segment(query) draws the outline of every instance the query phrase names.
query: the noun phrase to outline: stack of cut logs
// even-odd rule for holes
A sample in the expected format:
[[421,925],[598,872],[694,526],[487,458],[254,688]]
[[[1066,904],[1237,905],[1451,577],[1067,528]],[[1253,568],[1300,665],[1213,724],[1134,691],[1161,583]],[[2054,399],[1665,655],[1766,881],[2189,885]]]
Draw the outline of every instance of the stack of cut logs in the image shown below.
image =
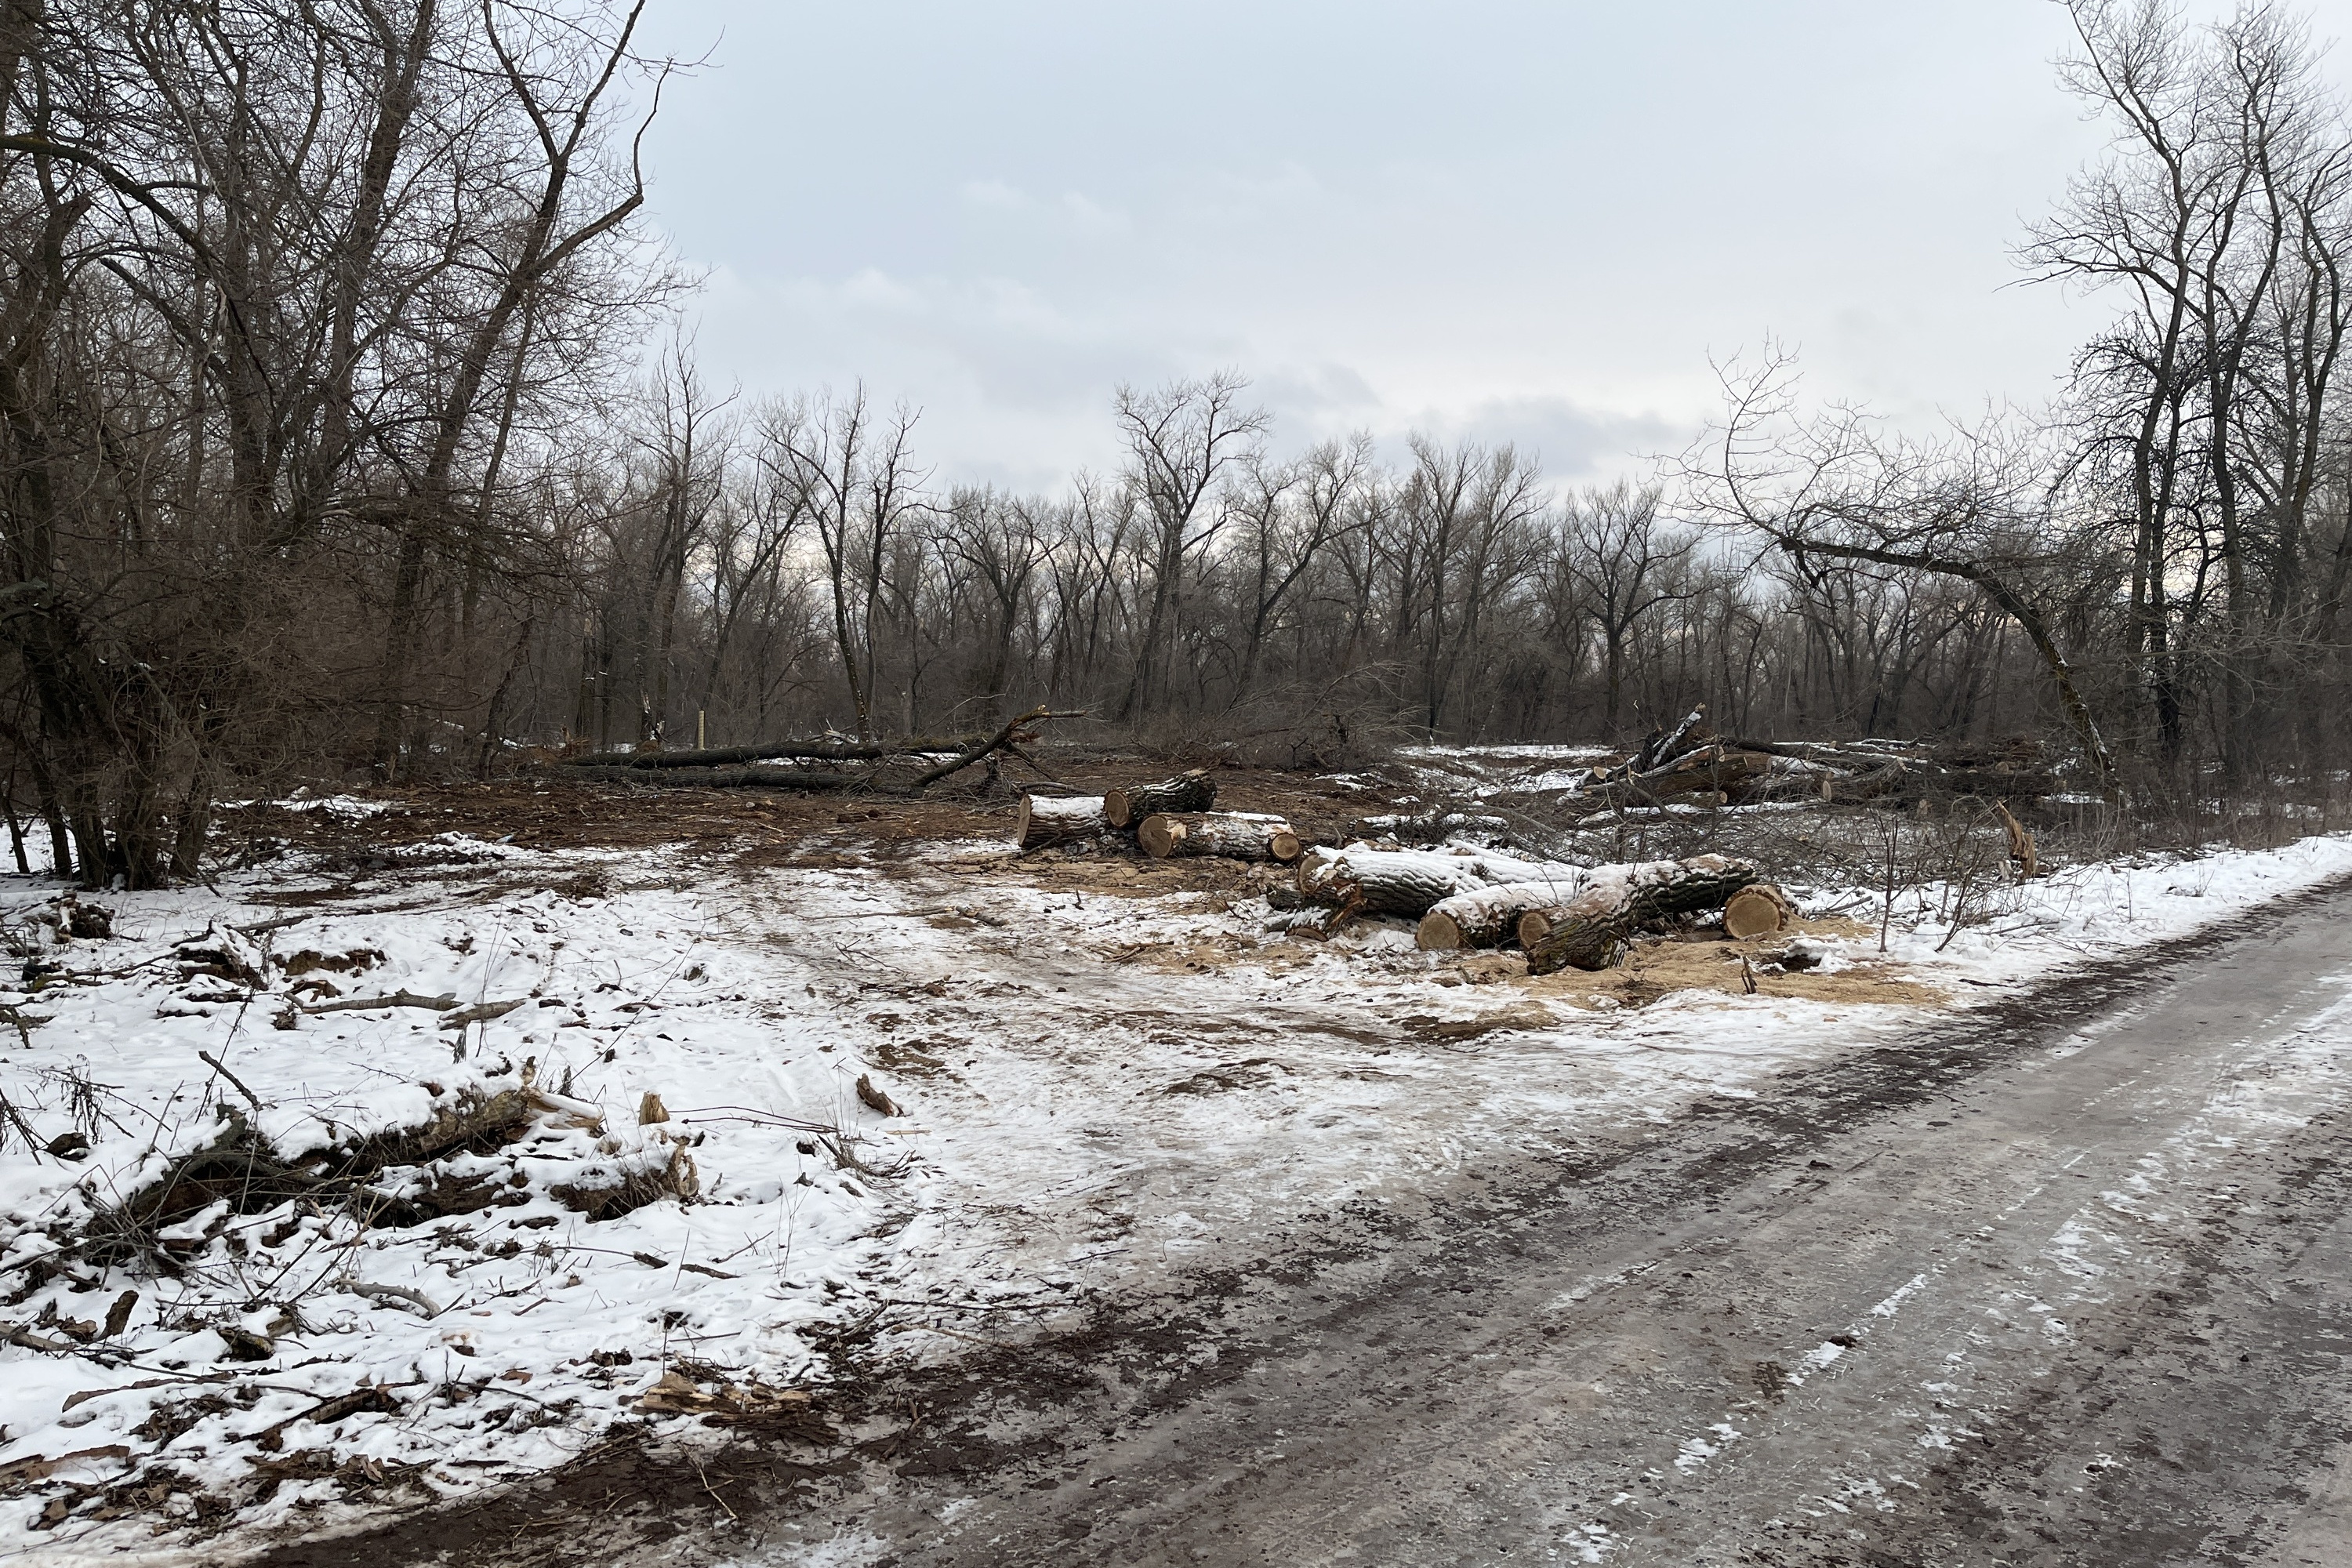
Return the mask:
[[1558,807],[1600,814],[1648,806],[1748,805],[1770,800],[1811,799],[1853,803],[1879,800],[1899,802],[1967,795],[2038,799],[2060,787],[2037,744],[2027,739],[1992,747],[1957,745],[1927,747],[1898,742],[1789,742],[1719,739],[1707,725],[1703,706],[1671,728],[1655,733],[1633,756],[1612,765],[1590,769],[1545,792]]
[[1526,861],[1465,847],[1433,850],[1390,850],[1355,845],[1340,849],[1310,848],[1300,861],[1296,895],[1277,901],[1300,907],[1286,924],[1325,930],[1356,913],[1377,913],[1418,918],[1417,942],[1427,951],[1517,945],[1525,949],[1531,974],[1570,967],[1596,971],[1617,963],[1637,933],[1666,930],[1702,913],[1721,910],[1727,933],[1742,940],[1783,930],[1794,918],[1794,904],[1778,889],[1760,881],[1752,863],[1722,856],[1593,867]]
[[1016,835],[1023,851],[1104,836],[1125,836],[1158,859],[1181,856],[1215,856],[1245,860],[1297,861],[1304,849],[1303,840],[1283,818],[1264,814],[1214,811],[1215,783],[1204,771],[1195,770],[1156,784],[1110,791],[1100,796],[1058,798],[1024,796]]
[[1024,852],[1084,839],[1126,836],[1152,857],[1201,856],[1297,863],[1295,885],[1270,892],[1279,929],[1327,932],[1360,914],[1416,919],[1418,945],[1434,951],[1519,944],[1527,950],[1530,973],[1612,967],[1638,932],[1664,930],[1702,913],[1721,910],[1727,932],[1740,940],[1786,929],[1795,906],[1748,862],[1721,856],[1594,867],[1527,859],[1471,846],[1417,851],[1352,844],[1343,848],[1308,847],[1285,820],[1262,814],[1214,811],[1214,781],[1197,770],[1157,784],[1085,798],[1024,797],[1016,835]]

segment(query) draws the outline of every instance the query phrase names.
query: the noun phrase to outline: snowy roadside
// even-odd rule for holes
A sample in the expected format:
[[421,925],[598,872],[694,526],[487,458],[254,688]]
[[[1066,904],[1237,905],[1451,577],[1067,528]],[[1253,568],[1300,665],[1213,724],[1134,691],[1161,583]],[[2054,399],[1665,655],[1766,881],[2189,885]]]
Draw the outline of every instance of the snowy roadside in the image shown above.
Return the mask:
[[[353,878],[282,865],[222,879],[216,891],[105,896],[111,937],[60,941],[60,890],[17,881],[0,893],[0,929],[27,958],[0,1068],[12,1120],[0,1152],[1,1352],[0,1532],[59,1562],[97,1555],[216,1560],[234,1540],[468,1490],[564,1461],[637,1421],[688,1433],[705,1420],[824,1426],[804,1399],[837,1375],[844,1335],[877,1336],[887,1353],[958,1355],[982,1305],[996,1336],[1120,1286],[1156,1284],[1335,1203],[1393,1201],[1497,1148],[1542,1149],[1576,1131],[1670,1118],[1702,1096],[1754,1094],[1761,1080],[2068,964],[2170,936],[2352,870],[2352,838],[2061,873],[1999,894],[1984,924],[1942,926],[1952,890],[1806,892],[1819,970],[1742,995],[1734,956],[1700,944],[1626,978],[1528,977],[1490,955],[1424,955],[1393,926],[1314,944],[1268,937],[1248,888],[1168,892],[1085,858],[1013,861],[1001,843],[938,843],[885,865],[718,868],[673,850],[528,851],[452,834]],[[180,1192],[167,1219],[125,1229],[175,1161],[221,1142],[332,1175],[372,1149],[362,1174],[289,1195],[252,1178]],[[495,1131],[421,1156],[415,1130],[506,1107]],[[404,994],[457,1004],[328,1008]]]

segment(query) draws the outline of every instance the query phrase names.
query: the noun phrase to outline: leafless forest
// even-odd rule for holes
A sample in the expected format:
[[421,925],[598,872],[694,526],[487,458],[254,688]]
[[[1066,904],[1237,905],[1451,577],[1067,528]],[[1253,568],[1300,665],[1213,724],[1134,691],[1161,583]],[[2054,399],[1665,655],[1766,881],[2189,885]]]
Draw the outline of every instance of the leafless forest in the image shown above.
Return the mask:
[[688,277],[643,228],[642,127],[695,77],[638,50],[638,6],[404,0],[0,0],[0,775],[16,820],[89,879],[147,886],[195,874],[213,800],[295,774],[418,779],[498,773],[525,747],[728,744],[828,729],[883,737],[972,731],[1042,701],[1142,740],[1331,763],[1375,740],[1604,740],[1648,730],[1704,701],[1727,736],[2046,736],[2091,795],[2176,811],[2256,792],[2326,790],[2346,766],[2352,423],[2337,383],[2352,294],[2352,121],[2299,28],[2263,6],[2211,30],[2137,0],[2073,0],[2080,46],[2061,83],[2112,130],[2114,149],[2013,243],[2022,276],[2084,291],[2115,312],[2045,407],[2000,411],[1925,439],[1823,400],[1769,346],[1725,363],[1717,426],[1645,483],[1559,490],[1530,452],[1472,443],[1299,442],[1270,426],[1239,373],[1120,392],[1104,406],[1126,460],[1035,496],[966,487],[925,463],[922,423],[880,388],[754,400],[697,371]]

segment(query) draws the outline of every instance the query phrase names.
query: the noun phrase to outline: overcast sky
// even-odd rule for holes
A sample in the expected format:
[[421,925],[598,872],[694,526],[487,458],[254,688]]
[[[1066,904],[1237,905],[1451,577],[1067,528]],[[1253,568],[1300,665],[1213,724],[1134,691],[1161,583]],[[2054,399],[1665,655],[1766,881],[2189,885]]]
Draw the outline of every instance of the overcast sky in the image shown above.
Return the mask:
[[[650,143],[654,223],[709,280],[695,308],[700,356],[712,379],[756,393],[866,385],[923,409],[919,447],[940,479],[1055,488],[1076,468],[1116,465],[1111,391],[1230,366],[1249,375],[1286,450],[1355,427],[1522,442],[1564,482],[1612,476],[1689,440],[1714,406],[1710,361],[1777,337],[1800,349],[1813,394],[1863,399],[1907,422],[2046,398],[2103,305],[2016,282],[2009,247],[2105,138],[2056,88],[2050,62],[2069,39],[2063,12],[2045,0],[1255,0],[1146,5],[1092,0],[654,0],[649,44],[710,63],[671,90]],[[2321,37],[2343,36],[2352,0],[2311,6]]]

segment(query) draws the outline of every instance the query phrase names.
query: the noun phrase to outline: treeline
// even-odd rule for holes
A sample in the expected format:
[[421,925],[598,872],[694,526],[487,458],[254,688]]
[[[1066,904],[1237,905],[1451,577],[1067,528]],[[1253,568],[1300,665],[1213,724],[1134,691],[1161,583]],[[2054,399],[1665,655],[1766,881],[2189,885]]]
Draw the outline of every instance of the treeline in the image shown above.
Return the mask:
[[[892,734],[972,728],[1041,701],[1150,733],[1257,742],[1261,754],[1333,757],[1366,738],[1606,738],[1713,700],[1723,721],[1763,733],[1967,731],[2034,727],[2041,701],[2033,667],[2002,615],[1971,589],[1916,573],[1808,568],[1674,517],[1660,487],[1620,484],[1556,496],[1528,453],[1418,439],[1391,466],[1364,437],[1282,455],[1233,376],[1119,395],[1113,409],[1128,449],[1121,471],[1045,497],[924,485],[906,413],[880,414],[859,396],[718,407],[681,353],[643,387],[612,464],[575,471],[560,510],[594,516],[568,576],[587,592],[575,615],[540,616],[500,718],[508,734],[630,743],[730,743],[805,726]],[[451,689],[488,690],[508,676],[451,664]]]
[[2121,313],[2079,356],[2064,399],[1924,444],[1801,402],[1781,360],[1726,367],[1726,416],[1707,441],[1645,483],[1559,492],[1527,452],[1465,442],[1286,444],[1231,374],[1116,395],[1123,462],[1040,496],[962,487],[924,464],[913,415],[861,393],[758,401],[711,388],[674,322],[680,282],[640,228],[639,137],[671,68],[635,50],[635,7],[608,0],[532,5],[383,0],[0,0],[0,796],[89,879],[144,885],[194,874],[216,794],[294,773],[410,778],[494,774],[530,747],[729,744],[826,728],[886,735],[976,729],[1037,702],[1086,710],[1113,733],[1237,743],[1265,758],[1336,763],[1382,739],[1608,740],[1709,702],[1718,729],[1753,735],[2050,733],[2076,754],[2087,788],[2187,795],[2342,769],[2352,549],[2340,364],[2352,245],[2352,136],[2299,31],[2260,7],[2204,29],[2142,0],[2074,0],[2082,48],[2065,81],[2107,116],[2117,140],[2021,250],[2038,276],[2108,288]]

